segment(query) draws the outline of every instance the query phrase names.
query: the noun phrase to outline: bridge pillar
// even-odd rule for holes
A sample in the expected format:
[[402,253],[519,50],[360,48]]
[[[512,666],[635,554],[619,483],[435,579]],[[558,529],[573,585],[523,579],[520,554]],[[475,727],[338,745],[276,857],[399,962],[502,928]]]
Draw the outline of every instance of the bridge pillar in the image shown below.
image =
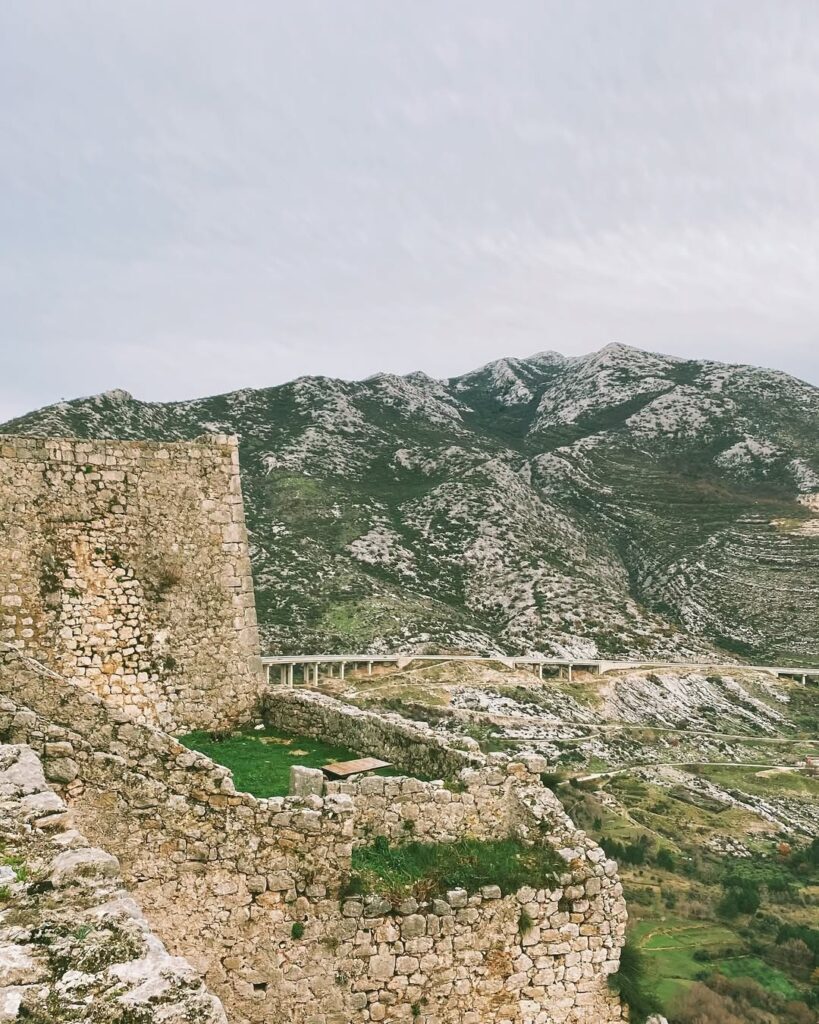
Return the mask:
[[539,662],[537,667],[538,675],[539,678],[542,682],[543,678],[543,666],[542,662]]
[[339,678],[344,681],[345,678],[346,666],[346,662],[342,661],[339,667]]
[[573,669],[571,664],[570,663],[567,667],[567,673],[568,681],[571,682],[573,678]]
[[313,684],[317,686],[319,679],[319,665],[317,661],[313,666]]
[[367,673],[368,675],[372,675],[373,666],[373,662],[369,661],[368,663],[367,661]]
[[294,684],[294,664],[290,663],[287,667],[287,685],[292,688]]

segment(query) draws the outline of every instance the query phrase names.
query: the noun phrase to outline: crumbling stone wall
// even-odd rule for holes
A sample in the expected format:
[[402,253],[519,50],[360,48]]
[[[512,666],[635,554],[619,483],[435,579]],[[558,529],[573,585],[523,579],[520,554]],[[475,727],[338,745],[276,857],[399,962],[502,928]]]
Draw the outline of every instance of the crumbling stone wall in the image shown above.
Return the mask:
[[424,722],[413,722],[393,713],[379,713],[358,708],[312,690],[278,687],[267,692],[264,703],[264,717],[272,726],[301,735],[322,739],[329,737],[363,756],[369,756],[378,751],[378,756],[410,774],[433,779],[451,779],[464,767],[479,766],[484,763],[477,742],[468,738],[448,741]]
[[260,696],[259,645],[235,437],[211,434],[194,442],[164,443],[0,437],[0,640],[21,648],[141,722],[158,725],[170,732],[199,728],[218,729],[248,718]]
[[[77,686],[36,672],[14,655],[0,662],[0,739],[31,745],[43,758],[44,769],[67,798],[85,834],[119,858],[126,882],[170,952],[187,957],[204,975],[209,988],[222,999],[232,1024],[257,1024],[279,1018],[298,1024],[356,1024],[418,1020],[423,1024],[603,1024],[621,1019],[620,1005],[605,980],[616,969],[625,926],[625,908],[614,862],[568,820],[556,798],[539,784],[540,758],[512,761],[499,754],[487,763],[474,753],[455,781],[465,791],[450,793],[452,801],[471,793],[479,800],[494,788],[507,809],[494,834],[546,839],[555,846],[567,867],[551,890],[524,889],[504,897],[492,885],[476,892],[454,891],[427,904],[408,899],[396,907],[379,898],[339,898],[350,868],[353,844],[375,823],[382,807],[364,779],[350,792],[312,776],[300,795],[262,800],[234,792],[230,774],[157,730],[139,725]],[[423,786],[416,819],[422,832],[440,834],[442,817],[434,827],[424,823],[444,786]],[[522,933],[518,922],[524,907],[534,923]],[[409,799],[417,780],[398,780]],[[475,817],[490,836],[490,815]],[[467,833],[474,823],[465,814],[460,827]],[[401,815],[412,815],[407,799]]]
[[39,759],[30,747],[0,745],[0,838],[4,863],[0,865],[3,911],[0,917],[0,1021],[47,1021],[56,1024],[86,1019],[91,1004],[95,1024],[117,1024],[124,1020],[161,1020],[166,1024],[228,1024],[220,1001],[205,990],[197,973],[185,959],[170,956],[123,885],[117,860],[103,849],[93,847],[73,825],[71,812],[46,781]]
[[406,841],[410,838],[425,842],[451,842],[466,836],[481,839],[497,838],[499,834],[511,832],[516,824],[514,801],[509,801],[509,794],[516,781],[504,771],[507,758],[503,758],[499,766],[464,771],[458,776],[457,789],[441,781],[426,782],[413,778],[365,776],[355,780],[324,782],[323,792],[347,794],[353,801],[356,809],[355,842],[365,844],[380,834],[395,842]]

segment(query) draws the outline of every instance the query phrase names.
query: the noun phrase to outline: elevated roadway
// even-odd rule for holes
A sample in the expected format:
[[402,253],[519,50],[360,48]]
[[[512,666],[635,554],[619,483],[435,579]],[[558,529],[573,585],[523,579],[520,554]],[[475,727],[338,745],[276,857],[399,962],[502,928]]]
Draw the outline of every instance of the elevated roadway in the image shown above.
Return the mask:
[[806,682],[810,677],[819,680],[819,668],[728,663],[656,661],[624,661],[577,658],[552,658],[533,656],[434,655],[401,653],[385,654],[307,654],[267,656],[262,659],[268,682],[276,681],[283,685],[293,685],[297,671],[304,683],[317,683],[321,673],[344,679],[348,670],[364,670],[371,675],[375,667],[393,667],[400,670],[412,663],[430,664],[452,662],[500,664],[513,669],[529,669],[543,679],[545,670],[572,679],[575,671],[584,671],[599,675],[611,672],[640,669],[709,670],[754,670],[766,672],[776,677],[794,678]]

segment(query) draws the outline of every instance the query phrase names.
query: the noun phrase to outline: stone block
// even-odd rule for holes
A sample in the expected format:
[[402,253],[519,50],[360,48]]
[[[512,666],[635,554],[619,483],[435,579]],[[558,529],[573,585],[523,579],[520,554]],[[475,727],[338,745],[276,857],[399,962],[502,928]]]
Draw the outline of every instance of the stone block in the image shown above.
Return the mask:
[[324,785],[324,776],[322,770],[294,764],[290,769],[289,795],[300,797],[321,796]]

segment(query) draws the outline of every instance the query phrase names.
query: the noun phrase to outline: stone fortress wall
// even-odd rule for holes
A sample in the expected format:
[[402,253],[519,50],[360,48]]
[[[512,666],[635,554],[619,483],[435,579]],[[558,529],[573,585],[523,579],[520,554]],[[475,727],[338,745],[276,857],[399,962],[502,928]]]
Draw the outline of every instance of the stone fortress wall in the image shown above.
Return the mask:
[[[232,1024],[261,1024],[284,1014],[294,1024],[344,1024],[419,1020],[424,1024],[599,1024],[622,1019],[618,1000],[608,990],[606,979],[616,969],[625,926],[625,908],[614,862],[570,822],[556,798],[539,783],[542,759],[470,754],[471,765],[460,770],[454,793],[441,782],[377,777],[329,784],[306,768],[296,772],[296,793],[266,800],[235,792],[230,773],[154,728],[143,726],[71,682],[60,682],[8,653],[0,671],[0,741],[29,744],[42,759],[46,776],[65,795],[84,834],[119,858],[126,882],[165,946],[200,969],[210,990],[221,999]],[[465,835],[546,837],[561,853],[567,868],[552,891],[525,889],[506,897],[490,886],[475,892],[456,891],[424,905],[411,900],[396,908],[379,899],[338,898],[349,873],[353,845],[384,833],[399,836],[404,818],[412,818],[419,837],[443,840]],[[403,723],[395,742],[406,744],[427,764],[428,729]],[[345,706],[327,697],[297,693],[287,699],[316,710],[317,699],[330,715],[343,715]],[[521,935],[518,923],[523,907],[535,924]],[[294,922],[304,925],[302,938],[293,938]]]
[[0,640],[22,649],[134,717],[172,732],[235,723],[257,703],[260,688],[259,645],[239,471],[237,438],[210,434],[196,441],[175,443],[0,437]]
[[137,1021],[153,1015],[167,1024],[228,1024],[220,1001],[205,990],[198,973],[182,958],[170,956],[123,885],[117,860],[107,852],[90,844],[72,825],[69,810],[46,781],[39,759],[29,747],[0,745],[0,838],[4,860],[0,872],[5,904],[12,903],[13,912],[0,914],[0,1021],[20,1019],[58,1024],[87,1019],[89,1001],[93,1004],[95,1024],[120,1024],[124,1018]]
[[[118,859],[123,879],[165,947],[198,969],[234,1024],[287,1020],[296,1024],[357,1024],[419,1020],[423,1024],[605,1024],[623,1017],[606,978],[617,969],[626,913],[614,862],[567,818],[557,798],[541,785],[542,758],[483,755],[470,740],[456,747],[425,725],[357,709],[309,691],[262,693],[235,440],[217,436],[194,443],[158,444],[4,439],[0,443],[0,742],[31,747],[83,835]],[[493,886],[395,906],[380,898],[343,897],[355,846],[381,836],[447,841],[464,836],[499,839],[511,833],[551,843],[566,864],[553,889],[503,895]],[[233,728],[264,712],[274,724],[388,759],[408,773],[404,778],[366,777],[332,784],[311,769],[295,769],[291,796],[262,799],[236,792],[230,772],[173,740],[170,731]],[[533,924],[522,933],[519,923],[524,908]]]
[[318,692],[302,689],[297,690],[276,686],[267,692],[264,704],[265,720],[275,727],[317,739],[332,737],[338,743],[366,756],[377,749],[383,758],[407,773],[430,777],[449,778],[465,767],[484,764],[477,741],[465,737],[457,744],[444,738],[423,722],[412,722],[399,714],[368,711],[327,698]]

